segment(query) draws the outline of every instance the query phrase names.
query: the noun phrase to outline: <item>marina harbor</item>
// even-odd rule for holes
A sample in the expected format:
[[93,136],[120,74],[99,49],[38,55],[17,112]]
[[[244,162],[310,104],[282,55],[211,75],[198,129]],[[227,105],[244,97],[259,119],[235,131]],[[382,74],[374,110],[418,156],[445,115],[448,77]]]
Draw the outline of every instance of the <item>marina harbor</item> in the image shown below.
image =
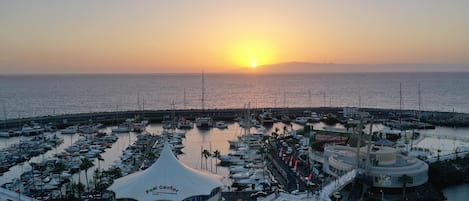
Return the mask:
[[405,0],[381,1],[288,1],[281,0],[247,1],[70,1],[43,0],[39,1],[0,1],[0,201],[469,201],[469,53],[469,1],[444,1],[418,2]]
[[[441,199],[442,195],[432,182],[432,165],[469,158],[469,138],[450,132],[446,127],[419,121],[419,115],[431,113],[434,119],[446,113],[406,111],[406,117],[401,119],[395,110],[351,108],[283,108],[257,109],[246,108],[242,109],[206,110],[202,119],[198,110],[134,111],[54,116],[6,120],[4,133],[12,134],[2,136],[1,150],[2,196],[23,200],[103,200],[126,199],[141,200],[145,199],[196,200],[236,200],[240,198],[246,200],[337,200],[374,199],[399,200],[403,197],[419,200]],[[175,182],[183,179],[172,180],[187,171],[187,179],[196,175],[193,182],[204,182],[206,177],[213,187],[196,193],[188,190],[194,188]],[[124,190],[130,181],[136,182],[134,190]],[[147,177],[161,178],[154,185],[152,180],[141,180]],[[165,170],[174,166],[183,168],[170,173]],[[170,177],[154,176],[163,172],[175,175]],[[138,191],[144,191],[147,198],[139,197]],[[454,171],[461,172],[468,171],[466,167]],[[24,122],[24,126],[18,127],[18,122]],[[164,149],[166,156],[161,158]]]

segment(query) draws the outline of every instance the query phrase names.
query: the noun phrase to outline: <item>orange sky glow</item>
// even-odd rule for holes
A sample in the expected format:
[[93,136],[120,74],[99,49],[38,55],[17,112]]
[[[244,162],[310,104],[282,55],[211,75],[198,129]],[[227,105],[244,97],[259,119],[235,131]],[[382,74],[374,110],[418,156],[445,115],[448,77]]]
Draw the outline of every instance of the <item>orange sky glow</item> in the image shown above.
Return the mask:
[[468,1],[455,1],[450,3],[445,1],[419,2],[398,1],[388,2],[366,1],[299,1],[295,2],[279,1],[181,1],[141,1],[137,2],[121,1],[56,1],[26,2],[12,1],[0,3],[0,73],[166,73],[219,72],[236,72],[236,69],[249,68],[270,64],[294,61],[322,63],[371,64],[406,63],[445,64],[458,64],[469,65],[469,13],[465,10],[469,5]]

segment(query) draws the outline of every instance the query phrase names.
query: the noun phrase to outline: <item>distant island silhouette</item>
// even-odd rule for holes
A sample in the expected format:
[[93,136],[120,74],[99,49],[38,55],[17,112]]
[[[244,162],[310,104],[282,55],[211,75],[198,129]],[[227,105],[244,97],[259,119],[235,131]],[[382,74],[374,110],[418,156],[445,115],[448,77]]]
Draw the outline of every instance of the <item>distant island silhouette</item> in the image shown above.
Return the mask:
[[255,68],[238,68],[229,72],[248,73],[297,73],[348,73],[381,72],[469,72],[469,65],[461,64],[348,64],[326,63],[295,62],[285,62],[281,63],[271,64],[258,66]]

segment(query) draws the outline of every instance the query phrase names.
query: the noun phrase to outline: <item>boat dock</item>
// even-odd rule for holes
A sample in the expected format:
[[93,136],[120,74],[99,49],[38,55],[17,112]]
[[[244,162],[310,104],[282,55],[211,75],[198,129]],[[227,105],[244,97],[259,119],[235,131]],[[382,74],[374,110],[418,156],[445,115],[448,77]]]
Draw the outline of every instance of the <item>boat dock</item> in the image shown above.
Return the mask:
[[[191,120],[202,114],[208,115],[217,120],[233,120],[245,112],[245,108],[233,108],[231,109],[207,109],[203,110],[199,109],[169,110],[122,111],[102,112],[57,115],[53,116],[42,116],[34,117],[9,119],[3,120],[1,127],[0,125],[1,130],[21,128],[26,123],[35,122],[43,124],[50,123],[57,127],[62,128],[66,126],[87,123],[91,120],[95,123],[102,123],[107,125],[111,124],[115,124],[129,118],[133,118],[136,116],[144,117],[152,122],[161,122],[165,116],[172,115],[184,117]],[[423,111],[419,113],[423,122],[428,122],[434,125],[457,126],[469,126],[469,114],[461,113],[440,112],[430,111]],[[279,117],[283,114],[287,114],[292,117],[297,116],[301,116],[306,111],[313,111],[319,114],[335,114],[340,122],[346,123],[346,118],[342,116],[344,107],[319,107],[313,108],[299,107],[297,108],[273,108],[269,109],[272,113],[274,117]],[[396,114],[403,113],[407,114],[412,113],[417,114],[416,110],[409,110],[401,111],[393,109],[360,108],[360,111],[368,113],[376,119],[384,119],[395,118]],[[252,114],[258,114],[262,113],[263,109],[251,109]]]

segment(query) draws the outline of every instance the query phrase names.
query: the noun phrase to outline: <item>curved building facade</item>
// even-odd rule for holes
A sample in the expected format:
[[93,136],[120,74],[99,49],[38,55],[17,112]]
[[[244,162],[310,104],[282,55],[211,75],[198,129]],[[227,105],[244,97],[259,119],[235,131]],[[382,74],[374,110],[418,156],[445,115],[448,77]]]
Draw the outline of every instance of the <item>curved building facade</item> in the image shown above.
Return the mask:
[[407,187],[412,187],[419,186],[426,183],[428,180],[428,164],[416,158],[400,154],[395,148],[382,146],[371,146],[369,152],[369,161],[367,160],[368,150],[367,146],[359,149],[358,160],[357,157],[357,148],[339,145],[331,145],[325,147],[324,151],[325,161],[328,165],[324,165],[324,171],[336,177],[344,174],[349,171],[354,170],[357,166],[358,161],[361,169],[366,169],[366,163],[370,164],[368,168],[368,174],[371,178],[373,187],[392,188],[399,188],[403,187],[403,182],[405,177]]

